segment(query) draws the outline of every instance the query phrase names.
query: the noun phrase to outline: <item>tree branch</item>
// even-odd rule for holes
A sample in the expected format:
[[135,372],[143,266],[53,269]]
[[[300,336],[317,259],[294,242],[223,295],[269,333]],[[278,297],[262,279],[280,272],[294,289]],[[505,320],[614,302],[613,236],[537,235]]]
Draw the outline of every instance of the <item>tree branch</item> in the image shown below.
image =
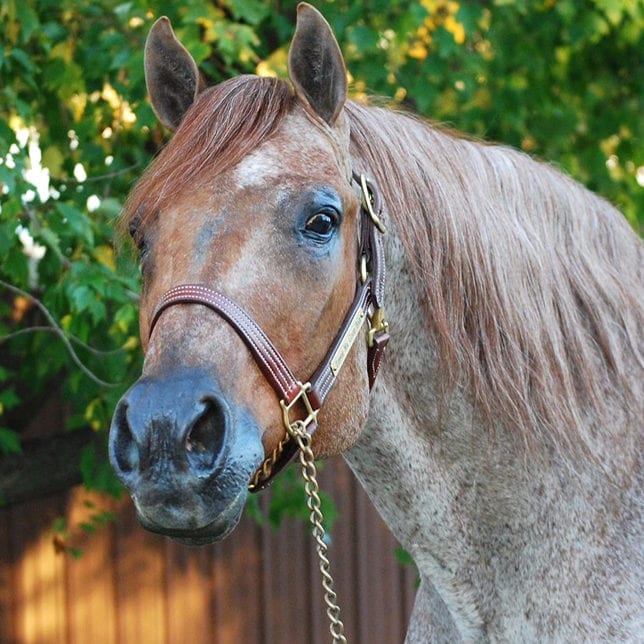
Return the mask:
[[[89,378],[101,386],[108,387],[117,387],[122,383],[110,383],[101,379],[92,372],[81,360],[74,349],[66,333],[60,326],[46,307],[39,299],[27,292],[3,280],[0,280],[0,286],[16,294],[26,298],[36,306],[44,315],[51,326],[52,332],[54,332],[64,344],[72,360],[81,371]],[[0,338],[1,343],[10,336]]]
[[104,454],[103,437],[89,427],[45,438],[22,442],[22,454],[0,455],[0,507],[3,507],[60,492],[83,482],[79,464],[81,453],[86,447],[95,447],[98,456]]

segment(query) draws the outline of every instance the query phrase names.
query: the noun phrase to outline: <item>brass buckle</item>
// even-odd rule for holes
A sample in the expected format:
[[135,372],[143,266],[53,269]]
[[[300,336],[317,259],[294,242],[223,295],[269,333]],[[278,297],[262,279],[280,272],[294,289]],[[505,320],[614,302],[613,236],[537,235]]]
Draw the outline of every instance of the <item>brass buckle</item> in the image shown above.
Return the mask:
[[[288,433],[292,435],[292,424],[301,423],[305,429],[313,422],[317,423],[317,417],[319,410],[313,408],[307,393],[311,388],[310,382],[303,384],[299,381],[296,382],[300,390],[292,401],[287,404],[284,399],[280,400],[280,405],[282,409],[284,425]],[[294,405],[301,400],[304,406],[307,416],[302,420],[291,421],[289,414]]]
[[365,175],[361,173],[360,180],[362,199],[363,208],[366,209],[375,226],[381,233],[385,234],[386,229],[382,221],[378,216],[373,209],[373,202],[372,204],[373,195],[369,189]]
[[381,307],[376,309],[373,315],[370,319],[370,328],[368,334],[368,346],[371,347],[374,345],[375,337],[381,333],[388,333],[389,325],[385,318],[384,309]]

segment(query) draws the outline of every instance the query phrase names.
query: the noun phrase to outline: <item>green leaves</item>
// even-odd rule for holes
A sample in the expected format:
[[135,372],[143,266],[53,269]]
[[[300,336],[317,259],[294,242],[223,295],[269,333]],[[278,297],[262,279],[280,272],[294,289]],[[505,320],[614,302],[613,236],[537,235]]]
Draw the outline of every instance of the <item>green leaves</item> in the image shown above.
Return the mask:
[[[303,521],[309,521],[310,510],[307,505],[304,483],[301,473],[299,463],[295,463],[282,472],[274,481],[271,486],[263,496],[268,496],[268,504],[262,503],[259,495],[250,495],[247,502],[249,515],[261,525],[267,523],[274,529],[278,529],[284,519],[295,519]],[[321,510],[324,517],[324,526],[327,533],[331,534],[333,526],[338,517],[338,513],[332,498],[321,490],[319,493],[321,501]],[[323,468],[323,463],[317,463],[318,472]]]
[[260,0],[228,0],[225,4],[230,7],[234,19],[238,21],[242,21],[254,26],[258,25],[268,14],[270,10],[266,4]]
[[22,451],[18,433],[0,426],[0,453],[9,454],[20,454]]
[[[96,450],[92,447],[88,447],[81,453],[80,467],[84,482],[87,489],[106,493],[115,498],[119,498],[123,488],[113,475],[109,462],[104,458],[97,458]],[[99,525],[103,525],[105,516],[102,516]]]
[[68,227],[70,232],[75,236],[86,243],[90,247],[94,245],[94,232],[92,222],[87,215],[87,213],[68,203],[60,201],[55,204],[57,210],[63,218],[61,222],[64,227]]
[[43,69],[43,76],[45,80],[45,86],[49,89],[55,91],[62,101],[69,101],[75,93],[83,92],[85,89],[83,70],[76,62],[69,62],[62,58],[57,57],[47,63]]

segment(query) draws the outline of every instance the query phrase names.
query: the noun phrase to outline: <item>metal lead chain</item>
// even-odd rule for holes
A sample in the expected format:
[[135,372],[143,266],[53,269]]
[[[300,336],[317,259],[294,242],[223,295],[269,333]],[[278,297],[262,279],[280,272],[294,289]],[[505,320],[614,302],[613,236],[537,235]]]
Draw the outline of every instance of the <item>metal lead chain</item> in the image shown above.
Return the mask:
[[306,432],[305,425],[299,420],[289,426],[289,432],[297,443],[300,451],[299,458],[305,483],[305,491],[307,498],[307,505],[310,511],[310,520],[312,527],[312,533],[315,540],[324,591],[324,599],[327,606],[327,614],[333,642],[347,643],[344,633],[344,626],[340,616],[340,608],[337,602],[337,595],[334,589],[334,582],[330,570],[330,563],[327,557],[328,548],[325,539],[324,519],[321,509],[321,503],[319,495],[319,486],[317,482],[317,472],[311,447],[311,436]]
[[248,486],[249,491],[255,492],[261,484],[269,478],[276,463],[283,452],[286,444],[291,440],[291,436],[288,433],[278,444],[271,454],[266,458],[258,469],[254,474]]

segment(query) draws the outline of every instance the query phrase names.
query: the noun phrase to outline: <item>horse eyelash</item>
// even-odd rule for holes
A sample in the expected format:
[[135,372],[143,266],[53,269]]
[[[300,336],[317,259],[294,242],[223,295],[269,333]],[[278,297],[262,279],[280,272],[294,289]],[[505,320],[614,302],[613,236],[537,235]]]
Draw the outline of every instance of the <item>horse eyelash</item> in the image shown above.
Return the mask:
[[128,224],[128,230],[129,234],[140,253],[143,254],[145,250],[146,246],[146,242],[144,234],[140,230],[140,220],[136,217]]

